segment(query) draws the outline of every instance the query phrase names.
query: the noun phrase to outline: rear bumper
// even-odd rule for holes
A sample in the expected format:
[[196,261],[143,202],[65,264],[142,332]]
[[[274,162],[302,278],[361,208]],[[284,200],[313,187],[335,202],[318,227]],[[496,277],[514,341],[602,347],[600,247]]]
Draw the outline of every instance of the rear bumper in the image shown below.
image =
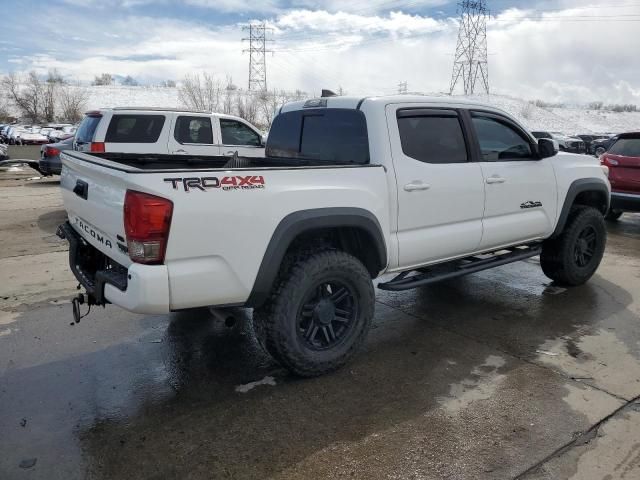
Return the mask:
[[148,265],[132,264],[128,269],[114,262],[85,241],[73,228],[67,221],[58,227],[58,236],[66,239],[69,243],[69,266],[77,279],[97,305],[112,303],[132,312],[148,314],[158,314],[169,313],[169,293],[168,272],[165,265]]
[[611,195],[611,210],[631,211],[633,212],[640,211],[640,194],[635,194],[612,192]]
[[48,175],[60,175],[61,171],[61,163],[58,157],[58,162],[49,160],[45,157],[39,161],[39,164],[41,173]]

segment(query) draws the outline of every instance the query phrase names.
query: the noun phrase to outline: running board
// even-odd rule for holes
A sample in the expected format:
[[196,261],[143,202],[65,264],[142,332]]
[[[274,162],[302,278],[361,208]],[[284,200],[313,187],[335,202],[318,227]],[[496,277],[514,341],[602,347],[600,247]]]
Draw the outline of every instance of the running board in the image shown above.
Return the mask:
[[419,270],[402,272],[389,282],[378,284],[379,289],[391,291],[402,291],[447,280],[499,266],[523,260],[540,254],[542,249],[540,244],[503,249],[493,253],[478,255],[428,267]]

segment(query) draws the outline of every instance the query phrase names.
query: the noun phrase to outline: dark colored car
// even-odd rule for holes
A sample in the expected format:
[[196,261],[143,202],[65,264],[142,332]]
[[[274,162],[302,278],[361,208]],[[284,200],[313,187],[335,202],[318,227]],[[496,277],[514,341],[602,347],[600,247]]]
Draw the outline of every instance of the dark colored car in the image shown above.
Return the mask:
[[593,149],[592,146],[593,142],[600,140],[608,139],[608,136],[600,135],[585,134],[575,135],[579,138],[584,142],[585,146],[585,151],[588,153],[593,153]]
[[609,180],[612,188],[611,199],[611,207],[606,219],[616,220],[625,212],[640,212],[640,132],[620,134],[616,141],[601,158],[601,163],[609,168]]
[[609,137],[598,140],[594,140],[591,145],[590,153],[598,157],[605,153],[617,140],[619,135]]
[[39,164],[39,170],[44,176],[53,175],[60,175],[62,166],[60,156],[61,151],[69,150],[73,150],[73,136],[72,136],[58,143],[43,145],[41,148],[41,158]]

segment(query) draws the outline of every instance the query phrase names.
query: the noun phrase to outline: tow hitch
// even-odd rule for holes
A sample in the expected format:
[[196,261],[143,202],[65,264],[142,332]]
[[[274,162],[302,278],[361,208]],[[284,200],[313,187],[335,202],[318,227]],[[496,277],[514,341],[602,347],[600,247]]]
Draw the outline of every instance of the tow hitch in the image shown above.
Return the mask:
[[[89,294],[86,295],[80,292],[76,297],[72,299],[72,312],[74,321],[70,324],[73,325],[79,323],[82,318],[84,318],[90,314],[92,305],[98,305],[93,296]],[[86,314],[81,314],[80,306],[85,304],[85,302],[88,307]],[[78,289],[82,288],[78,284]]]

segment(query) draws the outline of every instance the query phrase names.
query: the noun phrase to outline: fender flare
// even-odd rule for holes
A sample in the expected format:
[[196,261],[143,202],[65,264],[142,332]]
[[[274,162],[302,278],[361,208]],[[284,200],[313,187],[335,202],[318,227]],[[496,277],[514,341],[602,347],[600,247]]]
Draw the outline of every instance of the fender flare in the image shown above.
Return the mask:
[[570,186],[565,197],[563,205],[554,231],[551,238],[554,238],[560,235],[564,229],[566,223],[571,209],[578,195],[584,192],[592,191],[603,195],[606,199],[605,209],[602,213],[604,214],[608,211],[610,203],[610,192],[604,180],[596,178],[584,178],[573,181]]
[[282,219],[276,228],[267,247],[260,266],[250,295],[245,303],[246,307],[259,307],[268,298],[286,252],[289,247],[296,237],[306,232],[318,229],[330,228],[351,227],[361,228],[371,236],[379,264],[384,268],[387,264],[387,254],[386,245],[380,224],[375,216],[369,211],[364,209],[347,207],[335,207],[304,210],[293,212]]

